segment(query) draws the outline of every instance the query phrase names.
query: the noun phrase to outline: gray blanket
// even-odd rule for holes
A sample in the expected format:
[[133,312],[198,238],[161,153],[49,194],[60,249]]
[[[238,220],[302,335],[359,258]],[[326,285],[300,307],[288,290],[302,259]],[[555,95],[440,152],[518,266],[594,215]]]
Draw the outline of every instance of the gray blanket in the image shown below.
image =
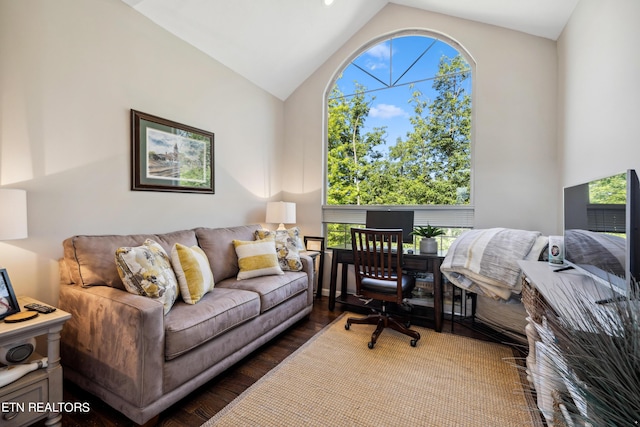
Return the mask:
[[537,260],[548,244],[548,237],[542,236],[541,232],[502,228],[476,229],[465,232],[453,242],[441,266],[441,271],[451,282],[457,286],[482,295],[496,299],[508,300],[512,293],[519,294],[521,290],[521,271],[517,263],[518,260]]

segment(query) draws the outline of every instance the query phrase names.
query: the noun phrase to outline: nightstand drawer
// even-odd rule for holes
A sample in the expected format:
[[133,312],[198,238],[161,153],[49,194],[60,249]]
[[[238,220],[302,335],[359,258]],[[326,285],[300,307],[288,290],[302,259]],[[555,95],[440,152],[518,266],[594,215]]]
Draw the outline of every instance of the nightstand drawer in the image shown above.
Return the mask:
[[[32,383],[33,377],[41,377],[41,375],[32,375],[30,379],[28,375],[6,386],[0,390],[0,393],[5,393],[0,396],[0,400],[3,410],[0,416],[0,427],[19,426],[27,425],[47,415],[47,412],[37,412],[37,408],[28,406],[41,402],[48,402],[49,398],[48,391],[48,380],[46,376]],[[26,381],[27,385],[20,387],[20,383]]]

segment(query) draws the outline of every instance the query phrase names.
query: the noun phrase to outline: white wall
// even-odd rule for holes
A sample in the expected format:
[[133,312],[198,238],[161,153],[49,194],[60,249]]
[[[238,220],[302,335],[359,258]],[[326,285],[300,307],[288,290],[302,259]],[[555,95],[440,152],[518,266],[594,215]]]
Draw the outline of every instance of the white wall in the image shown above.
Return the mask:
[[445,34],[465,47],[476,61],[474,112],[473,180],[476,228],[507,227],[538,230],[546,234],[557,233],[557,204],[553,197],[558,180],[556,133],[556,45],[553,41],[497,27],[391,4],[383,9],[285,101],[285,149],[288,166],[283,177],[283,187],[299,204],[298,223],[320,233],[324,149],[323,97],[332,77],[360,47],[382,35],[413,28],[431,30]]
[[640,117],[640,55],[637,50],[640,37],[640,2],[633,0],[602,1],[598,0],[580,0],[558,42],[559,74],[559,114],[561,126],[559,126],[559,151],[562,185],[572,185],[632,168],[640,171],[640,139],[638,128]]
[[[388,5],[307,80],[284,104],[192,47],[170,35],[119,0],[0,0],[0,186],[28,189],[29,215],[29,239],[0,243],[0,264],[8,269],[16,291],[55,304],[58,292],[57,265],[63,239],[75,234],[161,232],[196,226],[222,226],[263,221],[265,197],[298,201],[298,221],[305,234],[320,234],[324,146],[324,94],[333,76],[359,47],[382,35],[413,27],[441,32],[460,42],[477,62],[474,112],[474,188],[477,227],[501,226],[539,230],[554,235],[559,229],[558,195],[562,185],[630,167],[640,168],[639,144],[635,144],[631,128],[638,115],[638,57],[631,42],[638,40],[639,4],[634,0],[608,2],[581,0],[559,43],[517,32],[392,4]],[[215,132],[216,195],[130,192],[130,157],[129,112],[131,108]]]
[[[0,243],[0,265],[7,268],[17,294],[29,295],[53,304],[58,301],[58,259],[62,254],[62,240],[76,234],[117,234],[170,231],[198,226],[226,226],[264,221],[265,198],[278,197],[281,187],[280,171],[283,134],[283,102],[259,89],[227,68],[157,26],[120,0],[0,0],[0,185],[28,190],[29,239]],[[215,133],[215,195],[166,193],[130,191],[130,130],[129,113],[131,108]]]

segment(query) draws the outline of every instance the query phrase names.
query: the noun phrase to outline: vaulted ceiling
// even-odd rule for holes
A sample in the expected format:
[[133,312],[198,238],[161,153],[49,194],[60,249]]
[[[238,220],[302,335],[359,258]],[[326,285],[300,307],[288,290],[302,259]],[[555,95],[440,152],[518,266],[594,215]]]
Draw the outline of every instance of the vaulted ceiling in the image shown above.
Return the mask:
[[579,0],[339,0],[335,0],[331,6],[325,6],[322,0],[122,0],[133,8],[173,34],[189,43],[283,101],[340,47],[388,3],[394,3],[503,27],[554,40],[559,36]]

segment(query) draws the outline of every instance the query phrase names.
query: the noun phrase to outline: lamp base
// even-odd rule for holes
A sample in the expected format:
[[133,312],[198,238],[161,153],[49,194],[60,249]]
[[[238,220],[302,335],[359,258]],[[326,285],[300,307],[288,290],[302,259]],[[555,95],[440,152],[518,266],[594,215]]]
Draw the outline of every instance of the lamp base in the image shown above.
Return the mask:
[[280,223],[278,229],[277,227],[277,231],[286,231],[285,225],[282,223]]

